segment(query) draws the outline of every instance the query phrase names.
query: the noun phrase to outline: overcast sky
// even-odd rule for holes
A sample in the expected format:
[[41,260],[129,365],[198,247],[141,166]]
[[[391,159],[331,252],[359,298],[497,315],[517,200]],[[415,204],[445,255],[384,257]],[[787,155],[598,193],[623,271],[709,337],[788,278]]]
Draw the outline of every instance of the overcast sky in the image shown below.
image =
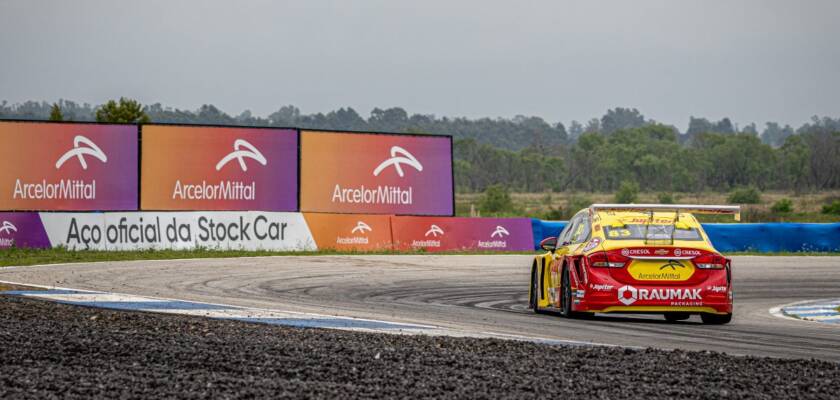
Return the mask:
[[373,107],[403,106],[408,112],[442,116],[511,117],[519,114],[540,116],[551,122],[585,121],[617,106],[636,107],[648,117],[685,129],[690,115],[718,119],[727,115],[738,123],[777,121],[798,126],[815,114],[840,117],[840,1],[520,1],[231,1],[66,1],[0,0],[0,100],[14,101],[67,99],[95,104],[123,96],[190,110],[210,102],[233,116],[247,109],[262,117],[289,103],[300,107],[303,113],[324,112],[350,105],[365,117]]

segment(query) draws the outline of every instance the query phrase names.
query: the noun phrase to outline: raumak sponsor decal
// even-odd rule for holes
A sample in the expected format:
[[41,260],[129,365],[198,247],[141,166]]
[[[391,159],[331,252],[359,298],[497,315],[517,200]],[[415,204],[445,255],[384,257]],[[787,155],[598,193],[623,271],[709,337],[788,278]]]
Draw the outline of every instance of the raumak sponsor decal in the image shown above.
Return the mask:
[[325,212],[410,214],[421,215],[452,215],[452,176],[451,137],[420,136],[303,131],[301,135],[301,207],[302,211]]
[[143,149],[141,207],[146,210],[234,210],[297,211],[297,132],[292,130],[273,129],[144,125],[143,130]]
[[61,246],[71,249],[117,250],[213,248],[217,249],[270,250],[310,250],[316,248],[302,215],[297,213],[251,212],[135,212],[131,213],[101,213],[95,214],[73,213],[42,213],[41,216],[45,230],[53,247]]
[[13,210],[131,210],[137,209],[137,126],[93,124],[59,124],[12,122],[0,122],[0,209]]
[[625,305],[631,305],[639,301],[669,301],[669,305],[674,306],[689,306],[702,305],[701,288],[688,288],[684,289],[674,288],[636,288],[630,285],[621,286],[617,291],[617,297],[619,301]]

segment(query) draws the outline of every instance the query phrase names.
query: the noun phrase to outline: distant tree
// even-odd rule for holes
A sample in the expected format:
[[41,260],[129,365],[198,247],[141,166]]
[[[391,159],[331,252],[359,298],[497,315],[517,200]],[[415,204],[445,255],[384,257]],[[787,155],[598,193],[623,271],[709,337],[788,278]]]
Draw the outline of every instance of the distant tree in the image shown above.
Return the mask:
[[594,132],[595,133],[600,133],[602,128],[601,129],[601,124],[599,119],[595,118],[589,120],[584,130],[584,133]]
[[783,145],[786,139],[794,134],[794,130],[788,125],[786,125],[782,128],[777,122],[767,122],[764,130],[761,135],[762,142],[771,146],[777,148]]
[[102,123],[148,123],[150,119],[143,109],[142,105],[138,102],[134,100],[121,97],[118,104],[114,99],[109,101],[96,110],[96,121]]
[[49,120],[52,121],[63,121],[64,119],[60,106],[56,103],[53,103],[52,107],[51,108]]
[[692,116],[690,118],[689,127],[686,134],[692,137],[698,134],[711,132],[718,133],[724,133],[728,134],[735,133],[735,129],[730,119],[728,118],[724,118],[716,122],[711,122],[705,118],[696,118]]
[[292,126],[296,125],[301,116],[300,110],[296,107],[291,105],[287,105],[282,107],[277,111],[269,115],[268,118],[270,125],[279,126]]
[[740,133],[754,135],[754,136],[758,136],[759,134],[755,123],[751,123],[746,125],[741,129],[740,128]]
[[782,198],[776,202],[771,206],[771,211],[778,214],[781,213],[789,213],[793,211],[793,204],[791,200],[786,198]]
[[761,194],[757,188],[753,187],[746,187],[737,189],[730,194],[727,200],[729,203],[738,204],[757,204],[761,202]]
[[577,121],[573,119],[569,125],[568,131],[568,135],[571,140],[575,141],[584,133],[584,129],[582,125]]
[[490,185],[484,192],[480,200],[480,209],[485,212],[494,213],[499,213],[508,212],[513,210],[513,203],[507,188],[501,185]]
[[623,204],[636,203],[640,189],[638,183],[634,181],[623,181],[615,195],[615,199],[616,203],[625,203]]
[[617,108],[608,110],[604,116],[600,119],[601,132],[608,135],[620,129],[627,129],[640,127],[645,124],[645,117],[636,109],[617,107]]

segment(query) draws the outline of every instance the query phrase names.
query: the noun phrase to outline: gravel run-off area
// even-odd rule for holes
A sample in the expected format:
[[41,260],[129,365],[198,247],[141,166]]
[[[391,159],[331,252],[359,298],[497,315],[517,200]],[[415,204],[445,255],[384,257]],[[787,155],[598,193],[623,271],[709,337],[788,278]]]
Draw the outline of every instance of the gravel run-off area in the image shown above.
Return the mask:
[[531,398],[553,396],[616,399],[689,398],[836,399],[840,391],[840,365],[823,361],[742,357],[710,352],[640,350],[612,347],[570,347],[503,340],[359,333],[333,330],[293,328],[193,317],[87,308],[0,295],[0,398],[408,398]]

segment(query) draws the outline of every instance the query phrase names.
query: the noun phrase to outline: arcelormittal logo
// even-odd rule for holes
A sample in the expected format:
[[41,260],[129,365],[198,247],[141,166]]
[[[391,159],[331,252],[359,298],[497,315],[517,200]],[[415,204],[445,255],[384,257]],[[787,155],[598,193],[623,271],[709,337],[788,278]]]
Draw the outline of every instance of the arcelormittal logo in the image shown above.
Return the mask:
[[399,146],[393,146],[390,151],[391,157],[380,164],[373,172],[374,176],[377,176],[386,168],[393,165],[399,176],[404,178],[404,172],[401,165],[406,164],[414,168],[418,171],[422,171],[423,167],[417,159],[413,155],[403,148]]
[[426,237],[433,236],[433,237],[437,237],[444,234],[444,231],[438,226],[434,224],[432,224],[429,229],[425,234]]
[[68,151],[58,159],[55,165],[56,169],[59,169],[65,162],[74,157],[77,157],[81,166],[85,171],[87,168],[87,164],[84,156],[89,155],[94,157],[105,163],[107,162],[107,156],[95,143],[86,137],[77,134],[74,139],[74,148]]
[[[261,152],[254,146],[248,142],[242,139],[237,139],[234,143],[234,151],[228,154],[217,163],[216,168],[217,171],[221,170],[227,163],[235,159],[238,160],[240,166],[243,172],[248,170],[247,166],[244,159],[249,158],[255,160],[259,163],[264,166],[267,164],[267,160]],[[248,149],[243,151],[242,148]]]
[[491,238],[498,236],[500,238],[504,237],[509,235],[509,232],[502,226],[497,226],[491,235]]
[[0,232],[7,233],[5,234],[10,234],[13,232],[17,232],[17,228],[11,222],[7,221],[3,221],[2,225],[0,225]]
[[372,228],[364,222],[362,221],[358,221],[356,226],[351,230],[351,234],[359,233],[364,234],[366,230],[367,232],[372,231]]

